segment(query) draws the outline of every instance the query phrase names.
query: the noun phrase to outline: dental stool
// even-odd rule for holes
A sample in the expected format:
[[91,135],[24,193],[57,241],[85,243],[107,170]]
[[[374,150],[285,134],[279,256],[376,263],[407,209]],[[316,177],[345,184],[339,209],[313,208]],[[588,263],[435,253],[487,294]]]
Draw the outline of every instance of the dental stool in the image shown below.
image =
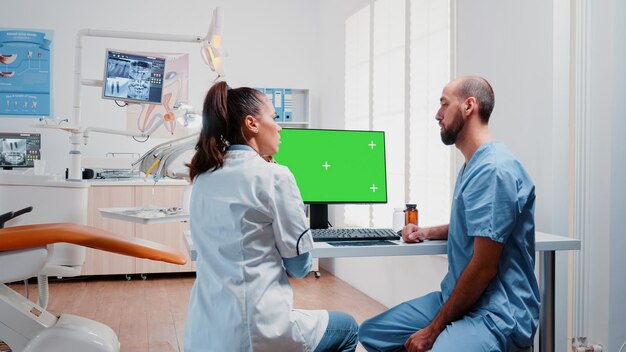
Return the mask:
[[6,286],[5,283],[19,281],[40,275],[45,266],[50,255],[49,249],[53,243],[68,243],[135,257],[160,261],[182,265],[186,263],[186,257],[178,251],[157,243],[141,239],[121,237],[112,233],[93,227],[69,223],[58,223],[17,226],[0,229],[0,340],[6,342],[13,352],[37,352],[42,351],[53,352],[70,351],[93,352],[119,352],[120,344],[114,331],[109,327],[101,323],[75,315],[63,314],[59,317],[53,315],[40,306]]

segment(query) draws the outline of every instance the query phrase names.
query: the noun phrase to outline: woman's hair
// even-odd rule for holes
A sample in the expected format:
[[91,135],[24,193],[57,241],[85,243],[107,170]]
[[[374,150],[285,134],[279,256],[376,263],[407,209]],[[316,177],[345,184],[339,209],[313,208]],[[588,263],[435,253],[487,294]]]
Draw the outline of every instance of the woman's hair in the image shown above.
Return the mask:
[[190,168],[190,178],[193,182],[194,178],[203,172],[217,170],[223,166],[227,147],[234,144],[247,144],[242,128],[243,120],[247,115],[258,116],[263,104],[263,93],[253,88],[244,87],[230,89],[226,82],[221,81],[213,85],[206,95],[203,106],[203,124],[198,141],[195,148],[196,152],[190,163],[185,165]]

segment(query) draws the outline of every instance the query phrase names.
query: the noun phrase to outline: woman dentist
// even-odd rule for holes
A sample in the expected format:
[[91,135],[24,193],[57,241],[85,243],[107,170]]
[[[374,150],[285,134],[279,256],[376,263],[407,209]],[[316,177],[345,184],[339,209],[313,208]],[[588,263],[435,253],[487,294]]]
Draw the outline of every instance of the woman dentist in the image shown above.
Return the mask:
[[264,93],[245,87],[230,89],[225,82],[217,82],[209,91],[203,104],[203,125],[194,156],[189,166],[194,188],[191,199],[190,228],[194,244],[197,248],[197,277],[191,292],[185,332],[185,351],[354,351],[357,344],[358,325],[351,316],[341,312],[318,310],[301,310],[293,308],[293,293],[287,275],[298,278],[304,277],[311,269],[313,241],[306,222],[303,202],[293,176],[286,167],[273,163],[271,156],[278,152],[281,127],[274,121],[275,111]]

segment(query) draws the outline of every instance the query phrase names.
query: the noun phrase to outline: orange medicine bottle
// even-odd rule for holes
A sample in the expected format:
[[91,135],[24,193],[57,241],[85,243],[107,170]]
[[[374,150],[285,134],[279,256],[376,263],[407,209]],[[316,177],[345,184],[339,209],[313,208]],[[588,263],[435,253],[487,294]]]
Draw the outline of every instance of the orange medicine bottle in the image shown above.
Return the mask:
[[405,214],[405,225],[406,225],[410,223],[417,225],[418,225],[418,211],[416,205],[417,204],[406,204],[406,209],[404,210]]

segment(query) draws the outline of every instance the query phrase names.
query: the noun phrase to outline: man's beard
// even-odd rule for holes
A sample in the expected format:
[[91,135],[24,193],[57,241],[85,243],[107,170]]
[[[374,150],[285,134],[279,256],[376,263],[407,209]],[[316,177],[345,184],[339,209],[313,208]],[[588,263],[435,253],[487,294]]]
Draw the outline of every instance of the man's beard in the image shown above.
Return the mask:
[[464,126],[464,120],[459,112],[455,118],[454,123],[448,128],[443,127],[440,134],[442,141],[445,145],[450,145],[455,144],[458,135],[462,130]]

